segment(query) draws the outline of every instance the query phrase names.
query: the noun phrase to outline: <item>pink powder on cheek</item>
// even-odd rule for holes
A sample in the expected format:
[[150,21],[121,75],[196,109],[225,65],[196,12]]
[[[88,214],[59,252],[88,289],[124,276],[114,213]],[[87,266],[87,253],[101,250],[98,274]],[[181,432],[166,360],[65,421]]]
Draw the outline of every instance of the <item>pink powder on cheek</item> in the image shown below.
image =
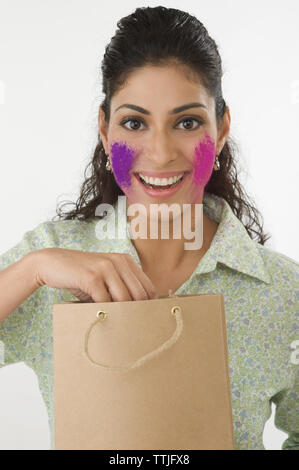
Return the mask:
[[130,170],[132,166],[134,158],[134,150],[130,148],[124,143],[115,142],[111,147],[112,159],[112,165],[116,181],[120,187],[131,187],[131,179]]
[[204,140],[200,142],[198,146],[195,147],[195,152],[193,160],[193,166],[194,172],[193,183],[194,185],[204,187],[208,182],[212,173],[213,169],[213,165],[215,157],[215,145],[213,141],[206,131]]

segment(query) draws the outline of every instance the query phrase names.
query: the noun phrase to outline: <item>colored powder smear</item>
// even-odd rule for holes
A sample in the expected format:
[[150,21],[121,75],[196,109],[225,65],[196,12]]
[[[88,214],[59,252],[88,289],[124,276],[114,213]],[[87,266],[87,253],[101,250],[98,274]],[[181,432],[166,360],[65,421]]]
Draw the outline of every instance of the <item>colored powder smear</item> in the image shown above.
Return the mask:
[[134,158],[134,150],[129,148],[126,144],[118,143],[120,142],[116,142],[111,146],[112,160],[112,165],[116,181],[120,187],[131,187],[131,179],[130,170],[132,166]]
[[216,155],[215,152],[215,145],[213,141],[210,137],[206,131],[205,135],[205,139],[199,143],[199,144],[195,149],[195,153],[193,161],[194,175],[193,181],[194,185],[204,187],[208,182],[212,173],[213,169],[214,160]]

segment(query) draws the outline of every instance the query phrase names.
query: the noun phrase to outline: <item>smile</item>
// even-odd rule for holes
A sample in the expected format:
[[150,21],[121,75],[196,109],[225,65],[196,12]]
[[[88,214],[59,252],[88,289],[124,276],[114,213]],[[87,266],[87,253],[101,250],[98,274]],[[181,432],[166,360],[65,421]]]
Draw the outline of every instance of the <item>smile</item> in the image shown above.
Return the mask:
[[147,187],[159,190],[167,189],[173,187],[175,187],[182,179],[184,175],[184,172],[180,175],[168,178],[158,178],[150,177],[143,175],[139,172],[138,176],[141,182]]
[[182,185],[186,175],[186,174],[190,172],[183,172],[178,175],[173,176],[169,178],[164,178],[148,177],[139,172],[134,174],[138,182],[149,196],[156,197],[167,197],[179,190]]

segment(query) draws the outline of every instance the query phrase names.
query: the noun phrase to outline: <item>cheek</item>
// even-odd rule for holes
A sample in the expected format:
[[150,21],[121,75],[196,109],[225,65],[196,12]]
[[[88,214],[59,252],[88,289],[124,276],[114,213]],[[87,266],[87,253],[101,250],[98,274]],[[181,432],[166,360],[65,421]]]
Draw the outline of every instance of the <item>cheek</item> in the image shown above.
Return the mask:
[[129,188],[131,185],[131,179],[130,170],[133,164],[135,151],[124,143],[116,142],[111,146],[112,161],[112,165],[115,178],[118,185],[122,188]]
[[212,173],[213,169],[214,160],[216,155],[216,150],[214,142],[209,135],[205,132],[205,138],[195,147],[193,161],[193,169],[194,173],[193,180],[193,184],[196,186],[205,187],[208,182]]

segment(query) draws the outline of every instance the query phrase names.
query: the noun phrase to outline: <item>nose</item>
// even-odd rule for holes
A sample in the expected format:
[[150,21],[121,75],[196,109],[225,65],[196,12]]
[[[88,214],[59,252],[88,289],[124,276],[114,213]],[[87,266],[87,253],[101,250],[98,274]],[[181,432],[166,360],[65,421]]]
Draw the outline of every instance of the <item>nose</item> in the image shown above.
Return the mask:
[[171,166],[171,163],[178,159],[178,152],[175,148],[172,141],[166,136],[164,132],[156,132],[152,139],[147,151],[146,155],[151,164],[150,166],[154,167],[156,169],[165,169]]

